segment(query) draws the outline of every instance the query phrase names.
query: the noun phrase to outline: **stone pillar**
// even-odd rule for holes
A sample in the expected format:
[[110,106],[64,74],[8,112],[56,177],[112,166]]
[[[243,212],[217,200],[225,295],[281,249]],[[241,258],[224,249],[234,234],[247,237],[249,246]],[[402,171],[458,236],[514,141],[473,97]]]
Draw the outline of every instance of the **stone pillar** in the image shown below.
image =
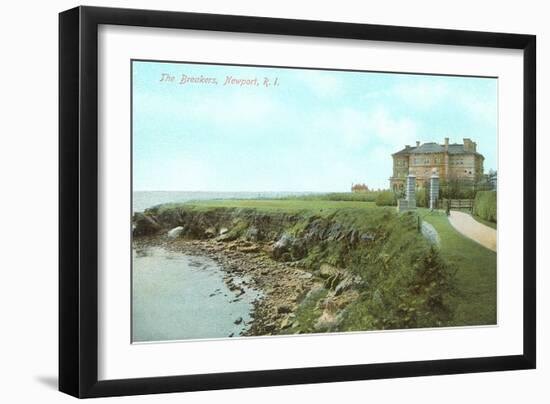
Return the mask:
[[409,209],[416,209],[416,177],[414,174],[410,173],[409,174],[407,178],[406,190],[406,196],[407,204]]
[[429,204],[430,209],[433,210],[437,208],[437,202],[439,194],[439,176],[434,172],[430,178],[430,191],[429,195],[430,199]]

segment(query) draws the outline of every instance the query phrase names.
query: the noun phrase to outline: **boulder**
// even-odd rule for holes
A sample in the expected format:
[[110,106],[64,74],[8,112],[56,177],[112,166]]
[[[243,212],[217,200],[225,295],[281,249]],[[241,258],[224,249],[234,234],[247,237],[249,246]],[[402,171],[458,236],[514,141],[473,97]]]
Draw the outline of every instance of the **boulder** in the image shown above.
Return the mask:
[[155,234],[159,232],[162,228],[160,224],[151,216],[141,213],[136,213],[134,216],[134,223],[133,236],[142,236]]
[[341,271],[338,268],[327,263],[322,263],[320,266],[319,272],[319,276],[324,279],[327,279],[334,275],[338,274]]
[[260,240],[261,239],[260,234],[260,232],[257,227],[253,226],[252,226],[248,228],[245,234],[245,238],[246,240],[255,242]]
[[212,238],[216,236],[216,229],[214,227],[210,227],[205,230],[204,235],[207,238]]
[[283,319],[280,326],[280,329],[285,329],[291,326],[292,325],[292,321],[287,317]]
[[301,259],[305,256],[307,251],[305,245],[304,240],[294,237],[286,233],[284,233],[279,239],[278,241],[273,244],[271,252],[273,258],[277,260],[286,261],[295,261]]
[[292,312],[292,306],[288,304],[284,304],[284,303],[277,306],[277,313],[280,314],[284,314]]
[[178,238],[181,234],[183,232],[184,228],[183,226],[178,226],[168,231],[167,236],[172,239]]
[[336,315],[333,314],[328,311],[325,310],[320,317],[319,317],[314,325],[314,329],[317,331],[322,331],[320,332],[328,331],[332,330],[337,326],[338,322]]

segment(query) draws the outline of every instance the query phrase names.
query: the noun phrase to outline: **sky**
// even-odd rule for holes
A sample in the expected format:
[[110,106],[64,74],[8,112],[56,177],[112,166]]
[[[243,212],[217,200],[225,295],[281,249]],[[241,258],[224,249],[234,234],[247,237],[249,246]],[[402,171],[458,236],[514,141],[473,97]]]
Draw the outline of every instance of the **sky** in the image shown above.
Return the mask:
[[[240,191],[313,192],[349,192],[352,183],[366,183],[371,189],[388,188],[392,169],[392,154],[417,141],[443,143],[445,137],[450,137],[450,143],[462,143],[464,138],[471,138],[485,157],[484,170],[497,169],[497,79],[465,77],[279,68],[132,61],[133,189],[141,190],[236,192]],[[202,82],[182,81],[182,77],[201,78]]]

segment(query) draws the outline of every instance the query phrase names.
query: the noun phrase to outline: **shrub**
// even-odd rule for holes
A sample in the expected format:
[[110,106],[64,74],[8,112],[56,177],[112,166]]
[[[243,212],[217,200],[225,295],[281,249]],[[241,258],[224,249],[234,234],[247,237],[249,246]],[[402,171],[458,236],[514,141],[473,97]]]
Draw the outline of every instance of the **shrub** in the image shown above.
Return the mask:
[[377,206],[395,206],[397,205],[397,201],[396,197],[394,193],[390,191],[382,191],[378,193],[378,194],[375,202]]
[[368,191],[366,192],[358,192],[336,193],[317,194],[299,195],[295,195],[285,196],[278,199],[291,200],[300,200],[323,201],[343,201],[366,202],[375,202],[376,198],[380,191]]
[[475,195],[476,191],[476,184],[469,180],[460,179],[456,178],[452,178],[446,181],[441,181],[440,186],[440,190],[439,195],[440,199],[473,199]]
[[478,216],[483,219],[496,223],[497,221],[497,191],[480,191],[476,194],[474,202],[473,211],[474,215]]
[[416,191],[416,205],[419,207],[428,207],[429,199],[428,192],[429,192],[428,188],[418,188]]

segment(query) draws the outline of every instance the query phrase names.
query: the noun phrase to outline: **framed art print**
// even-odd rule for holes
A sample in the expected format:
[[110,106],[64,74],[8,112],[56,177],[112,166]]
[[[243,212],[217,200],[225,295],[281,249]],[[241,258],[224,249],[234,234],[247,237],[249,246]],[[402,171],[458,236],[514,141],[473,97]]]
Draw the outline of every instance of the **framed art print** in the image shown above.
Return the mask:
[[60,14],[60,390],[78,397],[92,397],[535,368],[535,36],[524,35],[187,13],[79,7]]

